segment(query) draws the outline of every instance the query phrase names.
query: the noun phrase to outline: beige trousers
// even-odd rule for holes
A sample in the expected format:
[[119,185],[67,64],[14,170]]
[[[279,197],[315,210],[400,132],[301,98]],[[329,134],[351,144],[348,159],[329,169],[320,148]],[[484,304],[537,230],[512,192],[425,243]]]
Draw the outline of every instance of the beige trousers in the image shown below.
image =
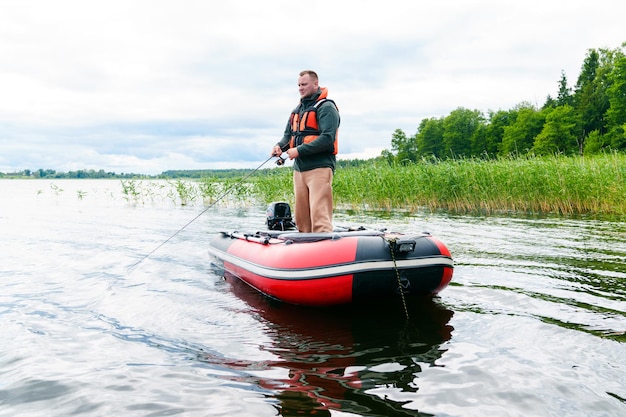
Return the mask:
[[331,168],[319,168],[304,172],[294,171],[293,175],[293,179],[295,199],[295,222],[299,232],[333,232],[333,227],[332,223],[333,203],[332,182],[333,176],[333,172]]

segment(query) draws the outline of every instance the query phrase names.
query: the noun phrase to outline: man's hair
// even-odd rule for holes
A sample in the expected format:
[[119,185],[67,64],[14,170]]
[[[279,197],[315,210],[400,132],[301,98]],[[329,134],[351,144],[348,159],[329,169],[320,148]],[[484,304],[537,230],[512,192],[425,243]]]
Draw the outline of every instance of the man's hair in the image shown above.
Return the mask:
[[299,73],[299,75],[300,77],[308,74],[313,81],[318,81],[318,76],[316,72],[311,70],[304,70]]

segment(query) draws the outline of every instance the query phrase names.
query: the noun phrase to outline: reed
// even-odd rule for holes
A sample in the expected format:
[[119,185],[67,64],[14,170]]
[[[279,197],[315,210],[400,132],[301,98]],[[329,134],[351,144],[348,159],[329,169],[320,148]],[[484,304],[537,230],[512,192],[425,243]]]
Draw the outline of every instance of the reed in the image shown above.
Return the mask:
[[250,181],[253,183],[252,192],[256,198],[257,197],[262,199],[267,203],[275,201],[286,201],[288,202],[293,200],[293,192],[292,173],[291,169],[279,168],[281,169],[264,170],[258,177],[250,177]]
[[55,184],[54,183],[50,183],[50,188],[55,195],[58,196],[61,194],[64,190]]
[[[433,210],[443,209],[455,212],[480,213],[512,212],[523,213],[593,214],[626,216],[626,154],[606,154],[589,157],[567,157],[563,156],[511,158],[492,160],[469,159],[440,161],[436,160],[423,160],[414,164],[392,166],[383,162],[374,162],[370,165],[337,170],[333,183],[336,207],[342,209],[373,210],[406,210],[411,211],[421,208]],[[276,175],[259,177],[254,180],[255,195],[266,202],[279,200],[292,201],[291,180],[291,171],[282,169]]]
[[168,194],[172,200],[172,201],[176,202],[176,196],[181,205],[185,206],[194,201],[195,201],[198,195],[198,190],[195,184],[184,180],[179,179],[174,182],[167,181],[172,188]]
[[[152,203],[159,199],[164,199],[165,197],[175,203],[177,200],[177,196],[181,194],[184,191],[178,189],[176,183],[158,181],[142,180],[134,180],[121,180],[123,198],[128,202],[132,204],[145,204],[147,200]],[[185,206],[186,202],[181,198],[181,204]]]
[[[568,157],[562,156],[505,158],[494,160],[471,159],[449,160],[425,159],[413,164],[403,165],[390,165],[383,161],[374,161],[370,164],[337,169],[333,182],[336,209],[363,211],[374,210],[380,212],[409,212],[422,209],[481,214],[502,213],[553,213],[565,215],[612,215],[626,218],[626,155],[614,153],[584,157]],[[204,204],[212,204],[220,199],[223,203],[251,204],[281,201],[293,203],[292,170],[285,168],[263,170],[243,181],[236,179],[205,178],[199,181],[182,180],[170,181],[122,181],[122,192],[127,201],[135,204],[161,197],[184,206],[201,199]],[[63,190],[50,185],[57,194]]]
[[136,203],[140,200],[141,196],[141,192],[139,184],[137,181],[131,180],[126,181],[121,179],[122,192],[125,200],[130,203]]
[[209,203],[213,203],[218,196],[220,189],[217,179],[210,177],[205,177],[198,182],[198,186],[200,194],[205,202]]

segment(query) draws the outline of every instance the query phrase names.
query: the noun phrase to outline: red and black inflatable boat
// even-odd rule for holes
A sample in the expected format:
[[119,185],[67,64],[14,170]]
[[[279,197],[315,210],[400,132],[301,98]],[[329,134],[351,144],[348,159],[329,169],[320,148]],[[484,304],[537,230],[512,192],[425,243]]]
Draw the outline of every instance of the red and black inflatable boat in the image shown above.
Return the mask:
[[408,235],[363,228],[337,228],[331,233],[300,233],[292,231],[262,231],[253,233],[223,232],[212,239],[209,250],[214,268],[223,275],[236,277],[267,296],[291,304],[318,306],[338,305],[400,296],[401,291],[404,295],[434,295],[446,287],[452,278],[453,262],[450,252],[443,243],[428,233]]

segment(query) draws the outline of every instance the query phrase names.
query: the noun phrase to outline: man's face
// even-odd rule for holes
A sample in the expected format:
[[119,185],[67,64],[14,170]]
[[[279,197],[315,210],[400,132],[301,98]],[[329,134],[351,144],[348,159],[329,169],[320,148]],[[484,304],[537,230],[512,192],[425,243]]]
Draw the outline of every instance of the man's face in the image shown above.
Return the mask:
[[301,98],[309,97],[316,93],[318,89],[318,81],[312,81],[309,73],[299,77],[298,80],[298,87]]

